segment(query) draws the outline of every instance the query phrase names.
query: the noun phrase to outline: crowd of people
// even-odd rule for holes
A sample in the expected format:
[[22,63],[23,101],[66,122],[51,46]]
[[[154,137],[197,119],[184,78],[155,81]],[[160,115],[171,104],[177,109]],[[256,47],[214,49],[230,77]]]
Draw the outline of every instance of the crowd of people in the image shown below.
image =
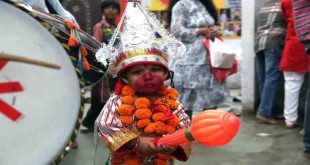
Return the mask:
[[[263,4],[259,11],[258,23],[258,27],[255,40],[256,61],[257,67],[261,101],[258,108],[256,118],[261,121],[271,124],[278,124],[283,115],[286,128],[292,128],[296,127],[298,115],[299,96],[300,90],[304,80],[305,74],[309,72],[309,68],[310,60],[307,54],[304,46],[299,39],[296,32],[296,27],[305,26],[297,24],[296,18],[298,18],[294,13],[295,9],[304,10],[301,6],[299,8],[295,6],[293,8],[293,0],[266,0]],[[280,77],[283,72],[284,78],[284,97],[284,108],[283,112],[275,106],[276,93]],[[304,156],[310,158],[309,145],[310,143],[308,135],[309,128],[307,114],[310,108],[306,106],[305,108],[306,112],[304,126],[306,132],[304,139],[305,147]],[[305,0],[294,2],[297,4],[309,4],[309,1]],[[301,18],[305,19],[307,18],[304,12]]]

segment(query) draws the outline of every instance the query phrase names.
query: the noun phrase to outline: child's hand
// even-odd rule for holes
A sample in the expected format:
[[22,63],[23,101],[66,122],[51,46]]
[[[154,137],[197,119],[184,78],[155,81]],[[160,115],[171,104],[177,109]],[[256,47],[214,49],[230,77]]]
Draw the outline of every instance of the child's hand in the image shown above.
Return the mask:
[[138,152],[144,155],[148,155],[155,154],[157,152],[157,148],[154,144],[153,142],[153,138],[147,137],[140,137],[139,140],[137,148]]
[[156,150],[158,153],[169,154],[174,153],[172,152],[176,151],[177,147],[173,147],[164,145],[163,144],[159,144],[156,149]]

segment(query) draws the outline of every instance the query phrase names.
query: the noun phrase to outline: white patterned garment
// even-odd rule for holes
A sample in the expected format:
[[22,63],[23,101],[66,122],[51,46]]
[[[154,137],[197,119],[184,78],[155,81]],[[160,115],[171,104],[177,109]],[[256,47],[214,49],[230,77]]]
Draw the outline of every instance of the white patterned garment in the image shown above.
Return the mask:
[[180,94],[180,102],[182,102],[187,110],[201,111],[205,108],[210,108],[230,104],[229,90],[226,86],[225,82],[219,85],[210,70],[210,66],[208,62],[206,49],[203,45],[203,40],[204,36],[196,34],[200,27],[205,27],[214,25],[214,20],[199,0],[179,0],[172,9],[171,32],[185,44],[187,49],[187,53],[183,59],[178,59],[176,62],[170,61],[171,70],[175,72],[175,78],[174,76],[175,86]]

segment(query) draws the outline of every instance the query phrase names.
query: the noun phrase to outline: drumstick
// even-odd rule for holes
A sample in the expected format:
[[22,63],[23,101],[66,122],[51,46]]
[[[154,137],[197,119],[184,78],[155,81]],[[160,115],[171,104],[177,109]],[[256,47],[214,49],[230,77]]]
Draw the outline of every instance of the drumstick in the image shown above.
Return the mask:
[[0,60],[6,60],[20,62],[42,66],[55,69],[61,69],[61,66],[56,64],[40,60],[27,57],[18,56],[10,54],[4,53],[5,52],[0,52]]

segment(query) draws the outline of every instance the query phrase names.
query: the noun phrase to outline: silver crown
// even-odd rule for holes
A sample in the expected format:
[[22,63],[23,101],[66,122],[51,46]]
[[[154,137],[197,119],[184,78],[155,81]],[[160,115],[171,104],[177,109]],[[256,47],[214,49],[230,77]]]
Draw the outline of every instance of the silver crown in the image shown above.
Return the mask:
[[142,8],[139,2],[136,0],[128,2],[126,8],[116,29],[108,45],[103,43],[100,49],[97,51],[96,56],[97,60],[104,64],[106,66],[109,64],[117,63],[117,57],[123,53],[129,52],[141,49],[156,49],[162,51],[167,57],[176,59],[183,57],[186,51],[186,47],[171,34],[167,30],[162,27],[154,14],[149,12]]

